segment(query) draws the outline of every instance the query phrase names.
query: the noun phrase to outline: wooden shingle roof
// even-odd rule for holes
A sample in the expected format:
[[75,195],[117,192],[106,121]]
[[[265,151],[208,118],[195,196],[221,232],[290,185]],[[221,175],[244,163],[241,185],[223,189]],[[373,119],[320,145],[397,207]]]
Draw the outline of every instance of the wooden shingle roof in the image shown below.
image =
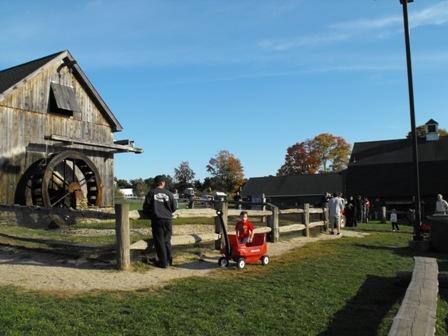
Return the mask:
[[339,173],[317,174],[309,174],[285,176],[273,176],[250,178],[243,187],[242,194],[243,196],[254,195],[260,195],[264,193],[266,197],[277,197],[322,195],[326,192],[343,192],[344,188],[344,172]]
[[[388,164],[403,163],[412,162],[413,158],[412,153],[412,143],[410,139],[401,139],[397,140],[391,140],[367,142],[359,142],[354,144],[349,165],[365,165]],[[424,139],[418,139],[419,162],[441,161],[445,161],[448,160],[448,137],[440,137],[438,141],[427,141]]]
[[73,75],[78,81],[93,102],[103,114],[109,122],[113,131],[121,131],[123,128],[115,116],[89,80],[68,50],[59,52],[19,65],[0,71],[0,101],[3,94],[7,95],[9,91],[11,91],[15,85],[17,85],[25,79],[33,75],[36,71],[50,62],[58,58],[66,64],[69,64],[72,70]]
[[8,89],[21,81],[47,63],[63,53],[62,51],[22,64],[0,71],[0,93],[2,93]]

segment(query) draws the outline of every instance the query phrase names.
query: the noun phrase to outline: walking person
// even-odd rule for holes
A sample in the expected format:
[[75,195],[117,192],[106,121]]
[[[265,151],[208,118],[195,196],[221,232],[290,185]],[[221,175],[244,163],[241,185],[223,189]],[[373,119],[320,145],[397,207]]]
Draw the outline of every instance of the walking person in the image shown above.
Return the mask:
[[341,193],[334,193],[328,204],[329,212],[330,225],[331,229],[330,233],[333,234],[336,227],[337,235],[341,234],[340,233],[340,223],[344,206],[344,202],[342,198],[341,197]]
[[398,220],[397,214],[395,209],[392,209],[391,212],[390,217],[390,221],[392,225],[392,230],[395,231],[399,231]]
[[331,197],[330,193],[326,192],[325,193],[322,197],[322,208],[324,216],[324,230],[327,231],[329,230],[329,222],[328,209],[328,205],[331,198]]
[[363,201],[363,214],[364,212],[363,221],[364,223],[368,223],[370,214],[370,202],[368,198],[366,196]]
[[241,202],[242,198],[239,191],[237,191],[234,196],[233,198],[234,202],[235,209],[241,209],[242,207],[242,206]]
[[146,196],[143,207],[144,213],[148,215],[151,221],[152,236],[158,259],[157,266],[165,269],[168,265],[172,265],[171,242],[172,230],[172,215],[176,208],[174,196],[171,192],[165,189],[166,179],[160,175],[155,177],[154,181],[156,187],[150,190]]

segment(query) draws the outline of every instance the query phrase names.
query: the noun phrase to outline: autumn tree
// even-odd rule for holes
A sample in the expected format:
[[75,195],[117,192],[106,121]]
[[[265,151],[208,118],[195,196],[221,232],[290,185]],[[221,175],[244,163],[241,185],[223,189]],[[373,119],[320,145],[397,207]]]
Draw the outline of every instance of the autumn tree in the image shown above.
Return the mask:
[[320,171],[325,172],[331,171],[333,172],[342,170],[346,168],[348,163],[350,152],[350,145],[341,137],[327,133],[323,133],[310,140],[295,144],[287,149],[287,153],[285,157],[285,162],[278,171],[278,175],[310,174],[314,174]]
[[193,184],[194,179],[195,175],[194,171],[190,168],[189,163],[188,161],[184,161],[180,163],[179,167],[174,169],[174,178],[175,186],[179,191],[183,191],[186,188]]
[[325,172],[331,171],[333,172],[342,170],[346,168],[349,160],[350,150],[351,148],[344,138],[327,133],[323,133],[316,136],[312,141],[312,145],[320,159],[322,171]]
[[311,141],[307,139],[306,141],[299,143],[293,145],[287,149],[287,153],[285,157],[285,162],[282,166],[278,171],[277,175],[281,176],[301,174],[313,174],[318,172],[321,163]]
[[221,150],[214,157],[209,160],[209,163],[206,167],[207,171],[211,174],[212,178],[212,184],[214,188],[228,192],[233,192],[239,188],[242,184],[244,180],[244,176],[243,167],[240,160],[228,151],[226,150]]

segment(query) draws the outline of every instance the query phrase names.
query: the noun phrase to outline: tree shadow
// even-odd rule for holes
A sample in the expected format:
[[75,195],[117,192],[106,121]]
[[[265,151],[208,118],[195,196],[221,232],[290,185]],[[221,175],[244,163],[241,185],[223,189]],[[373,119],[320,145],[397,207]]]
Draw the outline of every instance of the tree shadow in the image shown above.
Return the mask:
[[403,247],[398,246],[378,245],[372,245],[361,243],[357,243],[359,244],[354,244],[355,247],[362,248],[370,250],[374,250],[389,251],[398,255],[408,257],[412,257],[416,256],[436,258],[438,263],[439,271],[448,271],[448,255],[444,253],[441,253],[435,250],[431,249],[427,251],[416,251],[407,246]]
[[57,254],[43,250],[40,251],[27,249],[22,249],[14,247],[0,246],[0,265],[14,265],[29,266],[52,267],[57,267],[83,269],[110,269],[115,268],[115,264],[114,260],[107,257],[98,255],[86,256],[63,254]]
[[0,245],[0,264],[30,265],[39,266],[53,266],[90,269],[107,268],[111,268],[115,263],[116,254],[115,245],[92,245],[75,243],[48,239],[24,237],[19,237],[6,234],[0,233],[1,237],[32,245],[26,246],[5,243]]
[[405,295],[406,288],[397,286],[393,278],[381,277],[370,275],[359,289],[355,296],[346,304],[344,308],[335,314],[327,330],[319,334],[320,336],[339,335],[349,336],[372,335],[378,335],[378,330],[384,319],[389,313],[393,305],[397,303]]

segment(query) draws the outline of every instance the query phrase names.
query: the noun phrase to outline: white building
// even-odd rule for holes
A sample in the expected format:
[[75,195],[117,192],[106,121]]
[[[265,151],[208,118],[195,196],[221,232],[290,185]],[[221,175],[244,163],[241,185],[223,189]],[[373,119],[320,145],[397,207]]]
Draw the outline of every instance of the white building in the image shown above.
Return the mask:
[[130,198],[134,197],[133,190],[132,188],[121,188],[123,189],[119,189],[120,193],[122,194],[124,198]]

